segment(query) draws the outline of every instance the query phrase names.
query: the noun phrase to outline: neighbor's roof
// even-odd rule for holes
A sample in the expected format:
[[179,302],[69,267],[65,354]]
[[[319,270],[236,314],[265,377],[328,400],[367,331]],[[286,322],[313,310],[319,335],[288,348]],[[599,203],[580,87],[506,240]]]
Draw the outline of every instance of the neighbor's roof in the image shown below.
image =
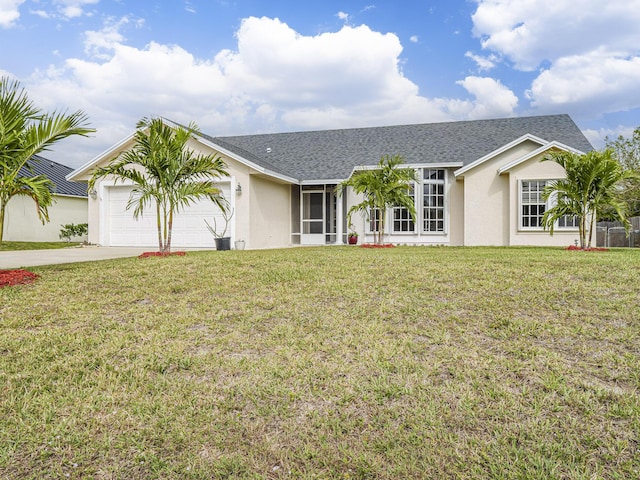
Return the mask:
[[385,155],[402,155],[406,164],[451,164],[455,166],[465,166],[525,135],[529,134],[549,142],[555,141],[584,152],[592,150],[591,144],[569,116],[557,115],[395,126],[237,136],[217,137],[202,135],[206,139],[273,172],[293,177],[302,182],[312,180],[347,179],[355,167],[374,165]]
[[49,178],[56,186],[52,189],[52,193],[59,195],[75,196],[82,197],[87,197],[87,185],[84,183],[79,183],[67,181],[65,177],[74,170],[66,166],[39,156],[35,155],[29,160],[28,165],[32,168],[30,170],[24,166],[20,171],[20,175],[27,177],[31,177],[42,174]]

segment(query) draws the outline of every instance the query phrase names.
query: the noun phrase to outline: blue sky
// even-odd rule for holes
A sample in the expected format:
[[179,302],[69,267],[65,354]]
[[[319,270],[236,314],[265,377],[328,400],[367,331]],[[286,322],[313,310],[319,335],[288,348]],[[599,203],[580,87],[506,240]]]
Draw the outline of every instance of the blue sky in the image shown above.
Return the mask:
[[180,0],[0,0],[0,74],[17,78],[33,100],[44,109],[85,110],[97,132],[91,139],[67,139],[45,156],[77,168],[130,133],[141,117],[161,115],[185,123],[194,121],[209,135],[226,135],[464,120],[568,112],[598,149],[606,136],[629,135],[640,123],[640,0],[424,0],[420,1]]

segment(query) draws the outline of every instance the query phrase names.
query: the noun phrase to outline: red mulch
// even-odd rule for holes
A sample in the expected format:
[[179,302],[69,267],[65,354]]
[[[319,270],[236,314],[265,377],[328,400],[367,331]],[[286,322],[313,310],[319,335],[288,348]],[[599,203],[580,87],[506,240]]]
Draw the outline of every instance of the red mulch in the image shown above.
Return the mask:
[[182,251],[178,251],[176,252],[145,252],[141,254],[138,258],[158,257],[177,256],[185,256],[186,252]]
[[360,246],[363,248],[394,248],[394,245],[392,244],[373,244],[367,243]]
[[574,251],[583,251],[600,252],[607,251],[610,249],[599,247],[593,247],[586,249],[582,249],[578,246],[573,245],[568,247],[567,246],[567,250]]
[[15,270],[0,270],[0,288],[9,287],[7,286],[23,285],[33,283],[40,276],[36,274],[26,270],[19,269]]

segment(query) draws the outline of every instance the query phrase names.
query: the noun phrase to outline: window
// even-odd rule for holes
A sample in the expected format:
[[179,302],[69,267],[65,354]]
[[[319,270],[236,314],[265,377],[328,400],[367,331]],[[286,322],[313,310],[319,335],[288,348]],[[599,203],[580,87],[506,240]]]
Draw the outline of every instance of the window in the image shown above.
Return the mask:
[[579,228],[579,224],[580,220],[577,216],[573,216],[565,215],[558,220],[558,228]]
[[423,220],[423,232],[427,233],[444,232],[445,222],[445,204],[444,200],[445,182],[445,170],[441,169],[423,169],[423,206],[422,210]]
[[542,218],[546,209],[546,202],[543,202],[542,195],[546,182],[535,180],[527,180],[521,182],[521,226],[524,228],[542,228]]
[[[543,229],[542,219],[545,211],[555,203],[554,197],[552,197],[546,202],[543,200],[542,195],[547,182],[543,180],[523,180],[521,183],[521,202],[520,206],[521,218],[521,228],[526,229]],[[566,215],[560,218],[556,224],[556,228],[563,229],[573,229],[578,228],[579,224],[578,217]]]
[[375,208],[374,210],[373,208],[369,210],[369,232],[375,232],[379,231],[381,216],[380,217],[381,212],[380,209]]
[[[401,233],[405,232],[412,233],[415,231],[415,225],[413,220],[410,214],[408,209],[401,207],[393,207],[393,233]],[[412,184],[410,188],[409,194],[413,199],[415,204],[415,185]]]

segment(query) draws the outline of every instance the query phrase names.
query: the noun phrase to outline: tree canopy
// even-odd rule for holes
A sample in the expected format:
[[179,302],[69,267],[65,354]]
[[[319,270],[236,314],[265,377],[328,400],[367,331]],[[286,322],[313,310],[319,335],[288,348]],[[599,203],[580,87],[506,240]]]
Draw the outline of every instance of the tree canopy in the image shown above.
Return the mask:
[[582,155],[566,151],[555,151],[545,156],[542,161],[554,161],[565,169],[566,178],[548,182],[542,195],[545,201],[553,196],[555,205],[545,212],[542,220],[543,226],[553,234],[556,221],[565,216],[578,216],[580,245],[582,249],[590,249],[597,212],[605,208],[609,209],[615,219],[621,221],[628,230],[630,225],[627,219],[627,206],[619,197],[621,182],[636,176],[633,172],[624,170],[615,158],[612,149],[601,151],[591,151]]
[[224,212],[228,204],[222,196],[218,185],[219,177],[228,176],[226,163],[218,156],[214,155],[197,154],[187,145],[199,132],[197,125],[192,122],[188,127],[168,125],[160,118],[145,119],[138,122],[133,147],[117,156],[111,163],[96,170],[89,183],[91,189],[100,178],[111,176],[117,181],[131,181],[134,185],[127,207],[133,209],[134,218],[140,217],[148,206],[155,206],[157,225],[159,252],[169,253],[171,249],[171,240],[174,215],[195,201],[208,198]]
[[[606,147],[613,150],[614,157],[618,160],[624,170],[640,173],[640,126],[634,130],[630,138],[626,138],[621,135],[614,140],[607,137],[605,140]],[[636,178],[625,179],[621,184],[620,198],[626,203],[629,217],[640,216],[640,179]],[[604,209],[598,213],[599,219],[608,220],[612,219],[610,209]]]
[[407,209],[415,222],[416,212],[413,198],[410,194],[411,185],[415,178],[415,173],[413,169],[400,167],[404,159],[398,155],[390,156],[386,155],[382,157],[375,168],[357,171],[348,179],[339,184],[339,191],[343,191],[346,187],[351,187],[356,194],[364,195],[363,201],[349,209],[347,217],[350,226],[353,213],[360,211],[369,221],[372,214],[376,216],[372,222],[375,244],[382,244],[384,238],[386,209],[393,207],[402,207]]
[[10,199],[15,196],[26,196],[34,201],[38,216],[44,224],[49,220],[48,208],[53,202],[52,191],[55,185],[44,175],[24,175],[25,170],[34,173],[29,163],[33,156],[50,149],[53,144],[72,135],[86,136],[95,130],[88,127],[88,118],[81,110],[70,114],[54,111],[48,114],[36,107],[17,81],[4,77],[0,77],[0,243],[3,239],[6,207]]

